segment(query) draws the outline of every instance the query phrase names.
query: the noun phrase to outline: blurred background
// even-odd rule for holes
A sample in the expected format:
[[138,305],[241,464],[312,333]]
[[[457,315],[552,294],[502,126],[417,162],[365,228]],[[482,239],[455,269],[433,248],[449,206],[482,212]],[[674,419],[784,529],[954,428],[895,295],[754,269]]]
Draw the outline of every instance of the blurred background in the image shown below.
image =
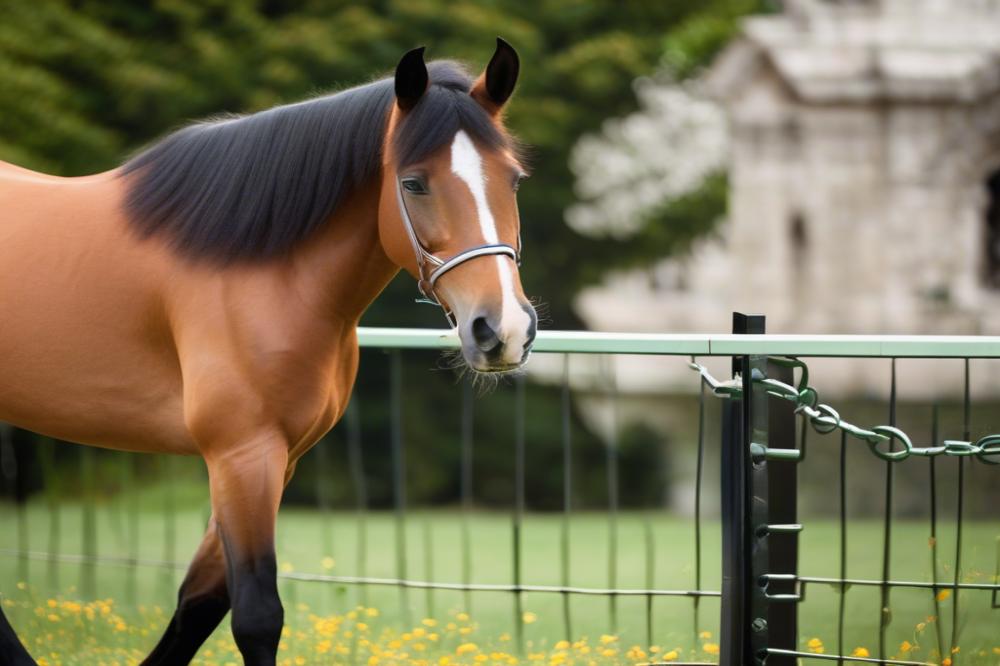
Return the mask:
[[[1000,0],[535,0],[391,0],[365,2],[253,0],[0,1],[0,160],[67,177],[112,169],[134,151],[186,122],[224,112],[249,113],[386,76],[406,49],[426,44],[429,58],[459,58],[477,72],[488,62],[498,33],[518,49],[523,67],[507,123],[528,146],[533,175],[520,190],[524,290],[539,304],[543,328],[659,332],[728,332],[732,310],[762,312],[773,333],[1000,334]],[[691,515],[698,432],[697,381],[681,358],[573,356],[570,372],[558,356],[535,355],[527,376],[527,509],[545,511],[563,507],[562,440],[570,431],[574,448],[573,503],[580,509],[605,509],[609,504],[607,443],[614,438],[622,508]],[[482,395],[472,392],[434,354],[406,353],[400,361],[408,502],[441,509],[467,502],[486,511],[512,504],[512,384]],[[10,427],[0,430],[0,488],[10,507],[87,498],[108,509],[109,533],[119,529],[114,507],[136,496],[147,511],[189,507],[193,534],[205,500],[201,461],[130,458],[55,444]],[[393,506],[390,403],[391,355],[369,350],[363,354],[353,414],[363,446],[368,507]],[[932,408],[939,408],[941,436],[959,436],[963,379],[961,363],[907,361],[900,364],[898,423],[923,441],[930,437]],[[342,423],[306,459],[286,495],[286,504],[346,511],[358,500],[346,445],[352,435]],[[888,362],[815,361],[812,382],[846,417],[864,425],[887,421]],[[401,274],[366,314],[363,325],[442,327],[440,311],[414,303],[414,281]],[[973,360],[970,379],[975,433],[1000,432],[998,363]],[[837,452],[819,447],[802,479],[803,507],[816,516],[834,515],[828,469]],[[851,479],[852,513],[863,518],[882,514],[883,468],[858,463]],[[909,467],[897,476],[897,515],[918,518],[926,513],[926,469]],[[995,516],[1000,486],[982,473],[967,481],[967,510],[971,516]],[[715,416],[708,417],[705,509],[714,519],[718,464]],[[462,496],[462,432],[475,435],[474,485]],[[464,422],[458,399],[471,398],[475,420]],[[564,421],[563,376],[573,392]],[[955,481],[951,467],[938,471],[944,483]],[[957,500],[949,494],[941,511],[952,511]]]

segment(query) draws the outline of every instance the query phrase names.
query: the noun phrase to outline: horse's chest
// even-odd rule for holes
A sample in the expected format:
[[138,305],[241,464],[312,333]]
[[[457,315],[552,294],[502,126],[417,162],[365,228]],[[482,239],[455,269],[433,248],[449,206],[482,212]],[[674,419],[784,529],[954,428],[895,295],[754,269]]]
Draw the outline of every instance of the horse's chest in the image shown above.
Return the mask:
[[358,365],[358,353],[356,345],[344,344],[330,358],[312,359],[287,369],[288,375],[285,381],[279,382],[285,389],[281,391],[280,407],[284,413],[283,419],[288,424],[292,450],[304,452],[335,425],[347,408]]

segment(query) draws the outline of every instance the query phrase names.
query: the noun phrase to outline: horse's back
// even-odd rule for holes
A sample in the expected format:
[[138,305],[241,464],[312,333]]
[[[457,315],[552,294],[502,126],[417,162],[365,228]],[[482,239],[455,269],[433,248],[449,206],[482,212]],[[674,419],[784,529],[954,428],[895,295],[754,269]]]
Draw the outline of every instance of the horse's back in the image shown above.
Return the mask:
[[0,162],[0,378],[0,420],[65,439],[120,448],[140,448],[155,438],[157,448],[184,449],[180,379],[160,296],[166,269],[154,246],[142,243],[131,233],[120,209],[124,184],[115,172],[77,178],[54,177]]

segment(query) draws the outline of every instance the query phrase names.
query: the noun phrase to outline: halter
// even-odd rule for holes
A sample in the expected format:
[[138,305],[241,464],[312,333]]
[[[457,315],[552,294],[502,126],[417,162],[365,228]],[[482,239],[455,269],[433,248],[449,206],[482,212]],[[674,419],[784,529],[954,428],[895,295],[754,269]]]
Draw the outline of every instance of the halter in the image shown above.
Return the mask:
[[[407,209],[402,192],[401,179],[397,178],[396,185],[397,200],[402,220],[416,257],[418,272],[418,288],[425,299],[419,301],[437,305],[441,307],[449,323],[453,328],[457,327],[457,321],[452,311],[436,295],[435,287],[438,280],[446,273],[458,266],[477,257],[495,255],[506,255],[520,265],[520,249],[504,243],[486,244],[470,247],[446,259],[441,259],[428,251],[418,238]],[[520,237],[517,244],[520,246]]]

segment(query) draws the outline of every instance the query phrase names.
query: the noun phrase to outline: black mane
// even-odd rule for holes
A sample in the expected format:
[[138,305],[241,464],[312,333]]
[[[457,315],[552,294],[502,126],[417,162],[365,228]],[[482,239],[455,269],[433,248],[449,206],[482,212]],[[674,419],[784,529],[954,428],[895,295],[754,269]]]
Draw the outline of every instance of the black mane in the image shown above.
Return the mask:
[[[159,235],[187,257],[225,262],[271,258],[285,253],[328,221],[349,193],[380,173],[388,114],[394,98],[392,77],[341,92],[249,115],[221,117],[183,127],[122,165],[127,179],[125,206],[131,225],[144,237]],[[429,63],[430,88],[396,130],[393,149],[400,167],[418,161],[448,142],[460,128],[489,149],[504,146],[508,141],[469,93],[473,78],[458,64],[444,61]]]

